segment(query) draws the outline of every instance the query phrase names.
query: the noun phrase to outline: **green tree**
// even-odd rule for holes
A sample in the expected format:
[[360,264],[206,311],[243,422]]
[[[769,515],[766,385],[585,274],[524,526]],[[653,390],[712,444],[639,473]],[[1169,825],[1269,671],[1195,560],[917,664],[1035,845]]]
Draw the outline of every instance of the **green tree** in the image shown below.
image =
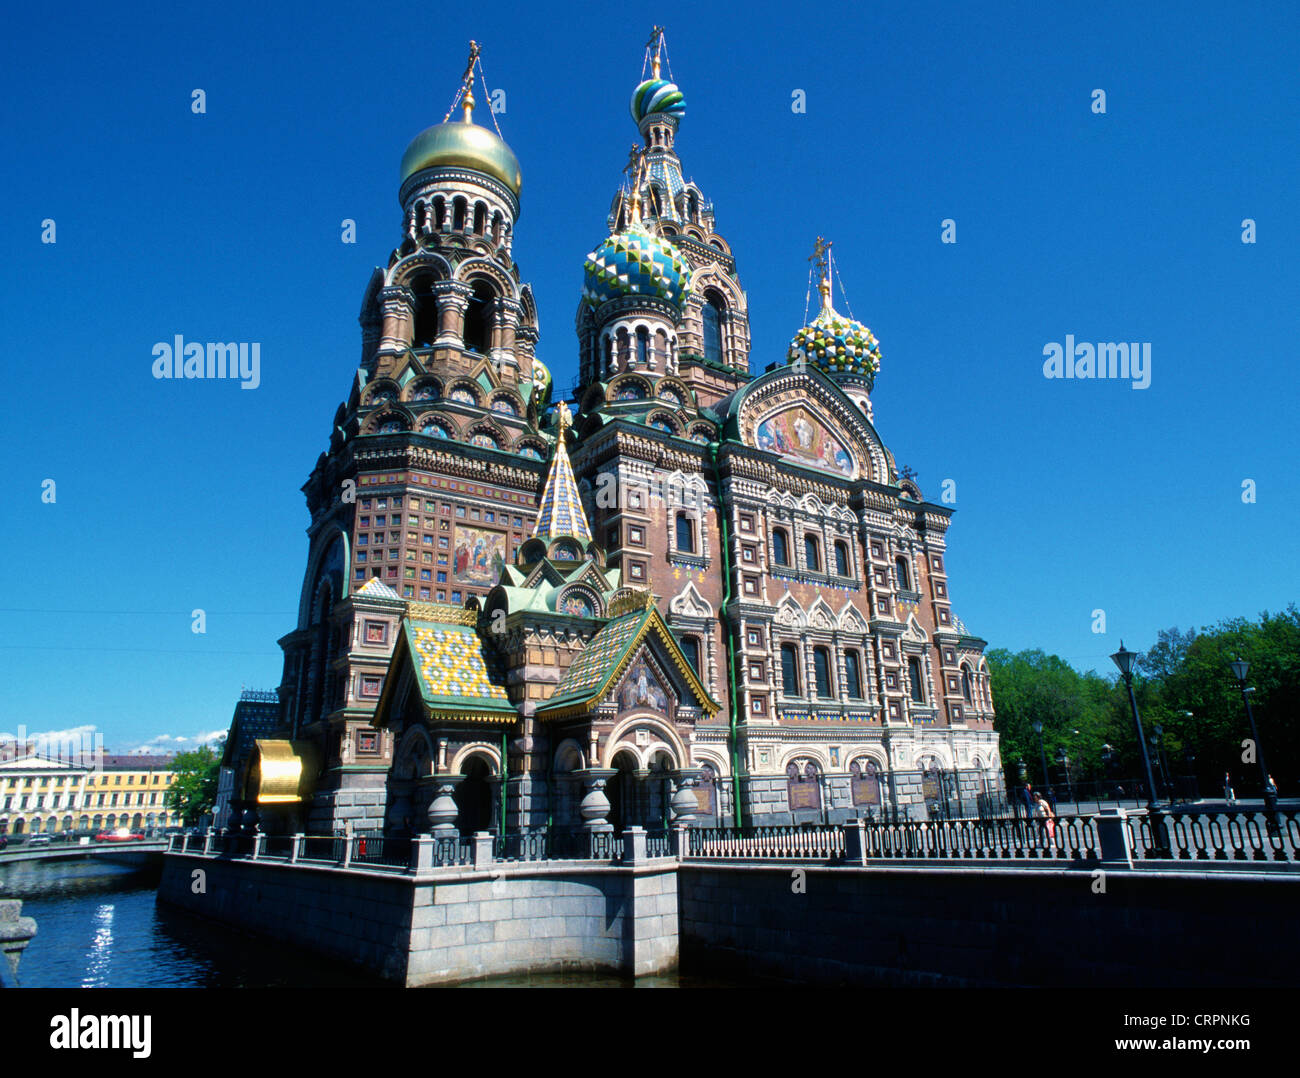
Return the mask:
[[204,814],[211,813],[215,804],[219,782],[221,756],[225,740],[215,750],[206,744],[193,751],[179,753],[174,759],[172,769],[177,777],[167,792],[166,799],[168,807],[180,814],[186,825],[196,825]]

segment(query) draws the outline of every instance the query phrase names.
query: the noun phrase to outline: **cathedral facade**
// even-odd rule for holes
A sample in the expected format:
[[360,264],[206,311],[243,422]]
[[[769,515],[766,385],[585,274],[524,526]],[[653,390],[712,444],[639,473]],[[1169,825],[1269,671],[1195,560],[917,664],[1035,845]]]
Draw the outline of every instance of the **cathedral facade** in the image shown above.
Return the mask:
[[984,641],[969,633],[953,610],[944,558],[951,509],[927,500],[877,434],[871,397],[882,354],[871,330],[833,310],[830,263],[819,239],[821,310],[758,375],[736,260],[704,191],[684,176],[676,145],[686,100],[663,70],[663,34],[655,32],[630,107],[640,138],[584,270],[576,314],[578,381],[574,397],[562,401],[540,356],[537,308],[512,244],[521,205],[521,167],[497,129],[475,120],[476,46],[451,114],[413,139],[400,164],[401,240],[364,291],[360,364],[304,491],[311,514],[308,558],[296,628],[283,638],[280,739],[260,741],[238,779],[245,803],[313,832],[340,828],[529,832],[549,827],[661,825],[671,813],[725,826],[833,822],[860,815],[976,815],[1003,795]]

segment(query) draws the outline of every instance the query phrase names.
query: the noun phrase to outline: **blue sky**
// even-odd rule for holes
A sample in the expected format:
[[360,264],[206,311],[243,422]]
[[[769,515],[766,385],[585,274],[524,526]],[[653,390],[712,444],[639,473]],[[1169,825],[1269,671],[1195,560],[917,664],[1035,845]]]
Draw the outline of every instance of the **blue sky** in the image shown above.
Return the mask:
[[[1187,4],[1135,12],[1127,4],[959,6],[764,5],[737,19],[733,5],[690,5],[666,25],[672,73],[688,98],[678,146],[685,168],[712,200],[749,295],[755,371],[779,360],[804,317],[809,249],[816,234],[831,237],[849,306],[878,336],[885,356],[874,399],[878,431],[932,499],[951,478],[957,493],[948,564],[956,612],[994,647],[1040,647],[1102,671],[1119,642],[1145,649],[1159,630],[1280,608],[1297,599],[1297,225],[1300,19],[1293,4]],[[274,688],[281,672],[277,638],[293,627],[306,550],[301,492],[360,355],[357,313],[370,271],[400,238],[397,165],[409,139],[445,114],[464,66],[467,39],[480,40],[488,85],[507,91],[501,129],[520,159],[525,182],[514,253],[540,304],[542,356],[566,388],[577,372],[573,323],[584,255],[596,244],[635,129],[627,111],[651,20],[598,6],[491,5],[491,14],[402,4],[124,8],[70,5],[55,24],[29,8],[8,16],[0,73],[5,168],[0,171],[0,323],[11,404],[3,433],[6,596],[0,603],[0,733],[97,727],[112,750],[183,745],[227,725],[240,687]],[[261,386],[153,380],[151,347],[173,337],[261,342]],[[1043,347],[1078,340],[1151,343],[1152,385],[1043,378]],[[339,241],[343,218],[357,221],[357,244]],[[955,219],[957,243],[941,244],[941,221]],[[190,632],[193,609],[207,611],[207,633]],[[206,114],[191,113],[193,89],[206,91]],[[1244,218],[1256,221],[1257,243],[1241,243]],[[56,244],[41,243],[44,219],[56,221]],[[1106,635],[1091,632],[1095,609],[1106,611]],[[57,502],[42,503],[42,480],[53,478]],[[1094,89],[1106,91],[1106,114],[1091,111]],[[1255,480],[1257,501],[1242,503],[1243,480]],[[806,91],[807,112],[791,111],[794,90]]]

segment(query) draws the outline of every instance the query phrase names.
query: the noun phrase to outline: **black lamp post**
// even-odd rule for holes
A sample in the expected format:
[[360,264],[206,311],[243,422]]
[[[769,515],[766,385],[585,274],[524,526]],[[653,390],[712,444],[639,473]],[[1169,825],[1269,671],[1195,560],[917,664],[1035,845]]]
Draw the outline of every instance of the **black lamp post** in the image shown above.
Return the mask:
[[1158,850],[1164,851],[1165,846],[1162,823],[1157,807],[1157,792],[1146,742],[1132,685],[1132,672],[1137,653],[1126,650],[1121,639],[1121,648],[1111,656],[1122,676],[1127,688],[1148,790],[1148,816],[1151,822],[1153,840]]
[[1071,777],[1069,769],[1069,758],[1064,747],[1060,747],[1057,753],[1058,759],[1063,769],[1067,788],[1067,801],[1074,801]]
[[1156,760],[1161,778],[1161,786],[1166,800],[1171,800],[1169,771],[1163,747],[1163,727],[1157,724],[1153,728],[1152,745],[1156,753]]
[[1229,665],[1237,680],[1243,697],[1258,764],[1263,778],[1265,807],[1268,814],[1270,827],[1276,826],[1277,793],[1266,765],[1262,745],[1257,732],[1249,697],[1255,689],[1247,686],[1248,663],[1238,658]]
[[1051,784],[1050,781],[1042,736],[1043,725],[1041,721],[1035,720],[1032,725],[1033,728],[1038,737],[1040,751],[1040,755],[1044,784],[1050,789]]

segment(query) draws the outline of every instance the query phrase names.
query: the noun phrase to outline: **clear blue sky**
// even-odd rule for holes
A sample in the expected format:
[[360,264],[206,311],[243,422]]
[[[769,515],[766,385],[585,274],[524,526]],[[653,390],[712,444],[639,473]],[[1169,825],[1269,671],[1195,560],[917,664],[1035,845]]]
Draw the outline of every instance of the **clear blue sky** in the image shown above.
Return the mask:
[[[950,477],[958,492],[948,562],[956,612],[994,647],[1041,647],[1103,671],[1119,642],[1145,649],[1159,630],[1278,608],[1297,598],[1297,249],[1300,24],[1295,4],[1168,4],[1162,13],[1118,5],[834,5],[687,6],[667,24],[670,62],[689,104],[677,144],[686,170],[713,200],[749,295],[756,371],[779,359],[804,316],[809,246],[819,232],[831,237],[852,311],[879,336],[885,359],[874,398],[878,430],[932,499]],[[357,313],[369,273],[399,240],[398,163],[408,140],[447,111],[472,36],[481,42],[488,83],[507,92],[502,130],[522,163],[525,190],[514,252],[540,303],[542,356],[566,388],[576,373],[574,321],[583,257],[603,235],[605,213],[636,131],[626,111],[652,18],[593,5],[459,5],[303,5],[66,6],[57,20],[30,7],[8,14],[0,73],[4,110],[0,205],[0,331],[11,404],[4,431],[0,732],[98,728],[112,750],[176,746],[227,726],[240,686],[274,688],[282,666],[275,640],[293,627],[306,550],[303,484],[360,355]],[[151,346],[179,334],[193,341],[261,341],[262,386],[153,380]],[[1152,343],[1152,385],[1045,380],[1044,345],[1074,339]],[[357,244],[339,242],[343,218],[357,221]],[[942,219],[957,221],[957,244],[940,243]],[[191,633],[192,609],[207,611],[207,634]],[[1257,221],[1257,244],[1241,243],[1243,218]],[[55,219],[57,244],[40,243],[43,219]],[[192,89],[206,91],[207,114],[191,113]],[[1090,632],[1096,608],[1107,611],[1107,635]],[[1256,480],[1257,503],[1242,504],[1242,480]],[[41,503],[44,479],[57,481],[57,503]],[[793,90],[806,91],[807,113],[791,112]],[[1090,110],[1096,88],[1107,94],[1105,115]]]

